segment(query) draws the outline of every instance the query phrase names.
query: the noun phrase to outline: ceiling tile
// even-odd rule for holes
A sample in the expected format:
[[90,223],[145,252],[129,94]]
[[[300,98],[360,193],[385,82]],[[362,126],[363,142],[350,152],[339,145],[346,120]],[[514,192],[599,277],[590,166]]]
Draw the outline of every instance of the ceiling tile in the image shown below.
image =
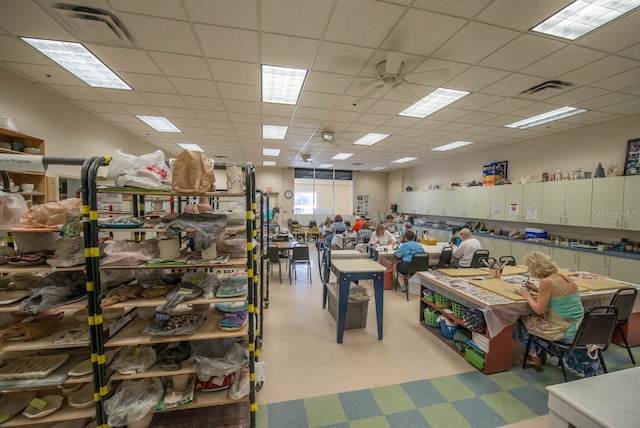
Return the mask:
[[222,98],[226,98],[230,99],[239,100],[259,102],[261,98],[260,92],[260,88],[256,86],[243,85],[230,83],[221,83],[223,82],[217,84],[218,89]]
[[221,99],[191,96],[182,96],[183,99],[189,107],[193,109],[210,110],[215,110],[224,111],[225,109]]
[[367,63],[369,56],[374,52],[370,49],[327,42],[323,42],[320,47],[316,60],[312,70],[351,75],[358,75]]
[[52,63],[48,58],[21,40],[11,36],[0,36],[0,61],[5,61],[19,63],[24,63],[46,65],[51,65]]
[[436,58],[472,64],[476,63],[517,37],[519,33],[509,30],[488,25],[476,22],[470,22],[450,39],[432,55]]
[[101,113],[101,116],[106,118],[110,121],[121,123],[130,123],[135,124],[140,123],[140,120],[134,116],[130,114],[105,113]]
[[218,81],[252,85],[256,86],[260,84],[260,68],[258,64],[252,63],[233,61],[224,60],[209,58],[208,61],[215,79]]
[[640,43],[638,43],[628,48],[622,50],[618,52],[618,55],[628,57],[635,59],[640,60]]
[[500,101],[484,108],[482,110],[489,112],[503,114],[511,112],[518,109],[523,108],[533,103],[532,101],[528,101],[508,98]]
[[[247,129],[241,126],[237,126],[236,122],[243,124],[261,124],[260,115],[231,112],[228,113],[230,119],[233,123],[235,129]],[[255,129],[257,133],[258,128],[252,125],[251,129]]]
[[117,105],[112,103],[107,102],[85,101],[79,101],[76,103],[89,111],[101,113],[120,113],[122,114],[127,112]]
[[302,37],[316,38],[320,38],[333,4],[333,0],[262,0],[260,4],[261,19],[260,23],[262,31]]
[[168,93],[173,94],[177,92],[166,77],[162,76],[145,74],[131,73],[124,73],[124,72],[119,75],[130,87],[137,91]]
[[430,55],[465,25],[467,21],[462,19],[444,15],[415,9],[410,9],[402,18],[398,24],[389,35],[382,46],[384,49],[402,52],[424,56]]
[[459,119],[458,118],[458,122],[469,124],[481,124],[498,116],[499,115],[495,113],[483,112],[473,112]]
[[205,120],[201,120],[201,122],[206,128],[210,130],[212,135],[229,136],[235,136],[232,125],[227,121],[219,121]]
[[606,54],[601,52],[579,46],[571,45],[557,51],[546,57],[522,69],[521,72],[550,78],[556,77],[603,58]]
[[389,116],[385,115],[374,114],[368,113],[363,114],[357,119],[356,123],[360,123],[372,125],[381,125],[389,120]]
[[194,112],[198,118],[202,120],[223,121],[228,121],[229,119],[228,114],[223,111],[201,110],[194,110]]
[[600,108],[601,111],[616,114],[635,114],[640,112],[640,98],[634,98],[634,99],[620,103],[611,105],[606,107]]
[[[156,116],[161,115],[159,110],[155,107],[150,105],[130,104],[118,104],[124,112],[121,113],[127,113],[131,115],[147,115]],[[110,113],[109,111],[104,113]]]
[[494,105],[505,98],[492,95],[483,94],[477,93],[472,93],[456,101],[456,108],[462,109],[475,110],[480,110],[490,105]]
[[312,39],[305,39],[296,37],[279,35],[266,33],[261,33],[261,64],[273,65],[294,68],[298,68],[307,70],[311,68],[318,46],[319,41]]
[[187,108],[186,104],[181,97],[177,95],[152,93],[147,92],[141,94],[147,101],[153,105],[170,107]]
[[405,117],[395,115],[397,116],[385,116],[389,118],[383,125],[386,127],[397,127],[402,129],[413,126],[423,120],[422,119],[410,117]]
[[252,31],[199,24],[195,26],[196,32],[203,47],[204,52],[207,57],[230,60],[257,63],[259,62],[258,53],[258,36],[256,32]]
[[606,57],[568,73],[560,76],[563,80],[581,84],[589,84],[596,81],[601,80],[636,67],[640,66],[640,61],[630,59],[618,56],[611,55]]
[[295,111],[295,106],[271,103],[261,103],[263,115],[275,116],[292,117]]
[[545,37],[528,34],[523,34],[487,57],[480,62],[481,65],[505,70],[516,71],[533,63],[564,47],[565,43]]
[[[262,115],[261,118],[261,123],[263,124],[283,126],[287,126],[288,127],[291,121],[291,119],[287,117],[279,116],[268,116]],[[287,136],[289,136],[292,130],[288,129],[287,132]]]
[[47,85],[48,88],[53,90],[63,95],[63,98],[73,99],[79,101],[96,101],[105,102],[110,100],[103,96],[94,89],[89,87],[70,86],[58,85]]
[[228,112],[234,112],[254,114],[260,114],[260,108],[261,104],[257,102],[251,102],[235,100],[225,100],[223,103],[225,107]]
[[376,125],[372,125],[360,123],[354,123],[348,127],[348,131],[360,133],[360,136],[364,136],[367,133],[373,132],[373,131],[376,127]]
[[115,89],[97,88],[94,90],[104,97],[111,101],[122,104],[136,104],[145,105],[150,104],[141,95],[136,92],[132,91],[127,91]]
[[85,46],[111,69],[117,72],[126,72],[139,73],[154,74],[158,75],[162,73],[147,53],[143,50],[106,46],[94,44],[90,44]]
[[191,18],[194,22],[235,27],[256,30],[258,21],[257,12],[257,2],[254,0],[248,0],[218,1],[213,3],[209,0],[185,0],[185,6]]
[[473,92],[478,91],[491,84],[502,79],[510,74],[508,71],[493,69],[477,66],[473,66],[466,70],[447,82],[446,87],[452,89],[464,90]]
[[0,27],[12,34],[38,38],[57,40],[76,41],[74,37],[51,17],[47,12],[33,1],[17,0],[4,0],[0,2]]
[[187,22],[123,13],[118,16],[127,28],[138,45],[148,50],[155,51],[169,52],[187,55],[200,55],[200,50],[197,43],[190,26]]
[[189,109],[169,107],[158,107],[158,110],[165,116],[169,118],[191,119],[195,119],[197,118],[193,111]]
[[204,129],[203,125],[199,120],[195,119],[180,118],[172,117],[168,117],[172,122],[181,129],[183,133],[191,133],[196,132],[202,134]]
[[566,6],[570,2],[567,0],[549,0],[541,2],[534,2],[526,0],[495,0],[476,16],[477,20],[503,27],[515,29],[521,31],[527,31]]
[[368,109],[368,113],[380,114],[384,114],[388,115],[395,116],[402,111],[407,108],[407,103],[403,103],[392,101],[384,100],[376,101],[372,107]]
[[150,52],[150,55],[155,62],[166,76],[201,79],[212,79],[205,60],[200,57],[158,52]]
[[619,18],[576,40],[576,43],[581,45],[611,53],[627,48],[635,44],[640,42],[640,32],[637,31],[640,20],[640,9],[635,10]]
[[173,0],[138,0],[134,1],[126,0],[109,0],[109,4],[115,9],[119,11],[138,13],[148,15],[173,19],[186,20],[186,16],[182,8],[180,3]]
[[170,77],[169,79],[172,84],[180,95],[188,95],[204,97],[218,97],[219,95],[214,81],[206,80],[201,80],[184,78]]
[[341,95],[348,89],[352,82],[352,80],[347,76],[316,71],[312,71],[307,74],[306,82],[304,87],[305,91],[323,92]]
[[306,91],[302,93],[299,105],[306,107],[314,107],[319,108],[330,109],[334,107],[339,100],[340,96],[332,94],[326,94]]
[[494,95],[505,96],[505,97],[516,96],[521,92],[537,84],[542,83],[540,79],[536,77],[514,73],[493,84],[482,89],[482,92]]
[[56,65],[45,65],[33,64],[13,63],[5,63],[30,78],[31,81],[47,84],[65,85],[74,86],[88,86],[84,82],[79,79],[69,72]]
[[296,118],[308,119],[323,120],[328,117],[329,109],[325,109],[305,107],[300,107],[295,111]]
[[640,67],[638,67],[605,79],[593,83],[590,85],[600,88],[608,89],[613,91],[620,90],[633,86],[640,83]]
[[586,86],[582,86],[551,98],[546,99],[547,102],[560,105],[574,105],[579,102],[601,96],[607,93],[605,90]]
[[518,116],[527,117],[531,117],[543,113],[554,110],[557,106],[551,104],[543,103],[535,103],[519,109],[512,111],[511,113]]
[[494,0],[458,0],[453,2],[447,1],[419,0],[415,0],[413,7],[424,9],[449,15],[462,17],[465,18],[472,18]]

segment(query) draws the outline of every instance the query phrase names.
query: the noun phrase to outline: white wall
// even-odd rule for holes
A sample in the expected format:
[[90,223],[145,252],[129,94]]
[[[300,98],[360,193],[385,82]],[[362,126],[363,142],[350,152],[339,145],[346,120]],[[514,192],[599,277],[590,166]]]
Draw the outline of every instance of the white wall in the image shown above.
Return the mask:
[[[445,188],[453,182],[463,183],[474,180],[481,181],[483,165],[493,162],[508,160],[508,179],[513,182],[519,182],[523,172],[540,179],[543,172],[566,171],[570,172],[577,169],[594,172],[599,162],[606,170],[609,165],[618,165],[622,172],[628,140],[640,137],[640,114],[547,136],[509,145],[503,145],[495,149],[455,157],[450,160],[439,161],[404,170],[404,187],[412,186],[415,191],[423,190],[426,185],[437,184]],[[397,196],[389,202],[397,201]]]
[[[0,66],[0,116],[10,117],[22,132],[45,140],[46,156],[72,157],[77,158],[107,155],[112,155],[118,149],[131,154],[141,154],[155,151],[157,148],[110,124],[53,93],[10,72]],[[50,166],[46,175],[54,176],[58,174],[73,177],[80,177],[80,167]]]

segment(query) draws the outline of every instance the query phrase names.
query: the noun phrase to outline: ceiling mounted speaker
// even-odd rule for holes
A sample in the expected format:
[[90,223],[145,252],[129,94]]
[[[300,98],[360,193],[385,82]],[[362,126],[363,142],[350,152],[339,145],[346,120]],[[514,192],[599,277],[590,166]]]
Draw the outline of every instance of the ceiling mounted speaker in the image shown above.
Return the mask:
[[334,132],[328,131],[322,131],[321,136],[322,134],[322,139],[327,142],[332,142],[334,138]]
[[302,154],[301,156],[304,162],[310,162],[312,161],[311,156],[310,154]]

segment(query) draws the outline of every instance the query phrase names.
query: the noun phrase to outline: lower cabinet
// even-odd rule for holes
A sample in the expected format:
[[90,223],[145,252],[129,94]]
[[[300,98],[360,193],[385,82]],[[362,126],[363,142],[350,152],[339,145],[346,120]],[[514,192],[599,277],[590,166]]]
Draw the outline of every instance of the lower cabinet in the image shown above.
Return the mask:
[[583,271],[594,273],[606,276],[610,276],[610,270],[609,268],[611,256],[585,252],[581,252],[579,258],[578,270]]
[[579,270],[579,259],[580,254],[578,251],[558,248],[553,248],[551,255],[556,264],[560,267],[566,269]]

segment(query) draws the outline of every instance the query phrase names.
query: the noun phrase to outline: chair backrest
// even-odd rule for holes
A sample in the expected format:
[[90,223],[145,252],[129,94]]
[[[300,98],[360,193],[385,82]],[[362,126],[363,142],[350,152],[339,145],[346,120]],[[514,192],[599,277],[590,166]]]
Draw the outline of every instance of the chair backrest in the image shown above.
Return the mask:
[[292,262],[305,260],[308,261],[310,260],[309,255],[309,248],[307,244],[297,244],[293,247],[292,251],[292,255],[291,260],[294,261]]
[[280,257],[279,250],[277,246],[269,246],[268,249],[268,256],[270,263],[279,263],[280,261]]
[[483,258],[488,258],[490,254],[488,250],[479,249],[481,250],[475,250],[470,266],[472,268],[480,268],[481,266],[480,259]]
[[412,260],[409,266],[408,270],[409,274],[413,274],[420,271],[429,271],[429,255],[424,253],[418,253],[413,255]]
[[514,257],[512,256],[501,256],[498,261],[501,263],[505,262],[505,261],[507,262],[506,265],[514,266],[516,265],[516,261]]
[[344,221],[345,225],[349,227],[351,226],[351,224],[349,220],[345,220],[347,221]]
[[572,343],[571,350],[576,347],[583,347],[587,345],[600,345],[605,349],[610,343],[617,319],[618,311],[615,306],[597,306],[586,311],[578,329],[575,337]]
[[316,227],[317,227],[317,221],[315,220],[311,220],[309,223],[309,228]]
[[345,229],[341,228],[334,230],[334,234],[343,234],[345,231]]
[[450,267],[452,256],[453,248],[451,247],[444,247],[440,255],[440,258],[438,262],[437,269],[446,268]]
[[624,288],[616,291],[616,292],[610,304],[611,306],[615,306],[618,310],[618,320],[620,321],[629,319],[633,310],[637,296],[638,292],[636,288]]

